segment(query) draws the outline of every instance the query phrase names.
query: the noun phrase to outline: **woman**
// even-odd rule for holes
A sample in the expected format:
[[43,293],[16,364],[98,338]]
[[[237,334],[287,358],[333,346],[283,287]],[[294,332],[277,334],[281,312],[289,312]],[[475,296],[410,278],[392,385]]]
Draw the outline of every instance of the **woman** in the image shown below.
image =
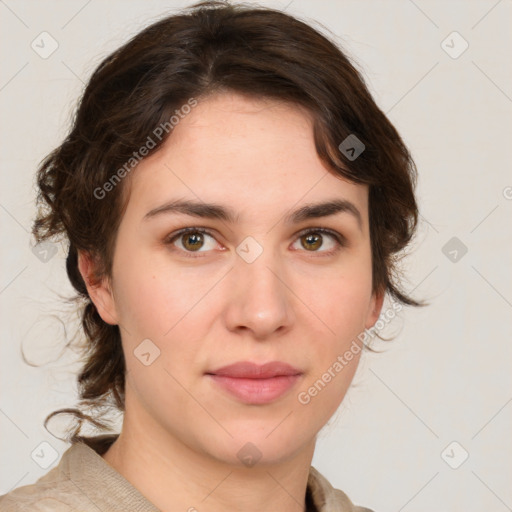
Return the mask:
[[[277,10],[206,2],[152,24],[104,60],[89,79],[68,138],[43,161],[37,174],[42,210],[33,227],[38,242],[61,235],[69,241],[67,273],[83,302],[83,327],[88,346],[86,363],[79,376],[81,408],[75,411],[78,421],[59,464],[34,484],[15,489],[1,498],[1,510],[274,511],[366,511],[329,483],[311,464],[317,435],[341,404],[357,367],[368,333],[380,317],[386,292],[395,305],[421,305],[400,290],[394,263],[398,254],[411,240],[417,221],[414,162],[396,130],[374,102],[359,74],[335,45],[308,25]],[[88,437],[80,434],[83,418],[107,432],[105,407],[123,411],[122,433]]]

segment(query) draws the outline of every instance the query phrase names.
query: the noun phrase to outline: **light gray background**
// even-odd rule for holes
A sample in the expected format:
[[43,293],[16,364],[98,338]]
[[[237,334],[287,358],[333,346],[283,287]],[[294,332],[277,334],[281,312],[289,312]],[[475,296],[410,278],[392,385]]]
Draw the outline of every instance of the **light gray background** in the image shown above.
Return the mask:
[[[344,1],[285,0],[260,2],[327,26],[363,72],[379,106],[387,113],[412,151],[420,173],[418,195],[423,220],[405,267],[408,277],[407,289],[433,303],[423,310],[405,309],[384,334],[397,334],[395,341],[377,346],[386,350],[385,354],[365,355],[339,414],[321,434],[313,464],[354,501],[379,511],[512,511],[512,403],[512,332],[511,217],[512,207],[511,142],[512,110],[511,29],[512,9],[511,0],[439,1],[430,0]],[[31,252],[29,232],[35,209],[34,173],[38,163],[65,136],[72,110],[85,82],[101,59],[153,20],[189,2],[163,1],[30,1],[0,0],[1,48],[0,88],[1,130],[1,168],[0,219],[2,232],[0,291],[1,312],[0,373],[0,494],[34,481],[49,470],[39,467],[30,455],[43,442],[48,442],[60,456],[67,446],[53,437],[41,426],[46,415],[57,408],[75,404],[75,355],[66,351],[61,358],[63,327],[50,315],[68,310],[58,297],[72,292],[65,275],[63,248],[45,264]],[[30,46],[43,30],[49,32],[60,46],[44,60]],[[442,47],[451,46],[454,53],[462,43],[452,37],[441,43],[455,30],[470,44],[466,51],[454,59]],[[443,254],[443,247],[454,236],[469,249],[466,253]],[[453,440],[459,443],[444,456],[454,466],[467,450],[469,458],[455,470],[440,455]],[[37,367],[27,366],[20,357],[21,343]]]

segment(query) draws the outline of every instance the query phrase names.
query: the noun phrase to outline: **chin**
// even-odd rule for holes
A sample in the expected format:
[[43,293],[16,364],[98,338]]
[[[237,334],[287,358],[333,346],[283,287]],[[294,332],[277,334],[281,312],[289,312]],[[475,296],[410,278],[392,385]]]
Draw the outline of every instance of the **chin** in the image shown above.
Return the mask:
[[291,422],[291,415],[282,423],[289,422],[286,426],[279,424],[288,413],[276,420],[264,422],[260,421],[258,425],[250,425],[246,422],[239,421],[235,424],[224,424],[228,434],[220,427],[215,437],[204,437],[202,441],[203,449],[212,457],[228,465],[250,468],[256,466],[279,464],[292,458],[308,444],[314,442],[316,433],[307,431]]

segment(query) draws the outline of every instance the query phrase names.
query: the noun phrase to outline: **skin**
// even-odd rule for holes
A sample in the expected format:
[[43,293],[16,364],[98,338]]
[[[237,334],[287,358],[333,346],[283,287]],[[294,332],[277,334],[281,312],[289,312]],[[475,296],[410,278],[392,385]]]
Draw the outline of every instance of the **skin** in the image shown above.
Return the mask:
[[[297,511],[304,508],[307,479],[318,433],[341,404],[359,363],[360,352],[305,406],[296,396],[313,385],[364,330],[374,325],[382,308],[383,294],[373,294],[367,187],[344,180],[328,170],[315,153],[311,118],[300,107],[266,99],[255,99],[224,92],[201,101],[175,128],[160,151],[143,160],[129,177],[129,201],[117,234],[112,276],[94,286],[88,285],[90,295],[105,322],[120,325],[127,369],[125,417],[120,437],[102,457],[161,510],[233,511]],[[253,362],[285,361],[303,372],[295,387],[272,403],[261,405],[247,404],[231,396],[205,376],[205,372],[245,359]],[[192,217],[182,214],[163,214],[144,221],[145,213],[173,199],[190,199],[227,205],[241,216],[238,223]],[[283,220],[286,213],[306,204],[341,198],[352,202],[361,213],[361,229],[354,215],[345,212],[288,226]],[[210,229],[195,253],[186,235],[166,244],[167,237],[186,226]],[[329,228],[345,236],[348,245],[329,255],[337,246],[336,239],[322,233],[318,242],[300,234],[305,228]],[[237,254],[236,248],[250,235],[264,248],[262,254],[250,264]],[[146,367],[133,352],[147,338],[160,350],[160,355]],[[258,448],[262,458],[252,467],[245,466],[236,454],[248,441]],[[86,283],[93,268],[90,257],[81,253],[78,265]]]

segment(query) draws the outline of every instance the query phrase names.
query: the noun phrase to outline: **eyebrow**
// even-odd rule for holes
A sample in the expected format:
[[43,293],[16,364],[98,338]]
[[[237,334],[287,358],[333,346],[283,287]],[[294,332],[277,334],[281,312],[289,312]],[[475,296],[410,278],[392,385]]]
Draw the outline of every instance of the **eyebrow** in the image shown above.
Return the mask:
[[[200,218],[215,219],[224,221],[234,224],[238,223],[240,219],[240,214],[235,213],[231,208],[213,203],[207,203],[188,200],[174,200],[166,203],[151,210],[145,214],[143,220],[148,220],[162,214],[166,214],[179,213]],[[335,199],[324,202],[307,204],[288,214],[284,218],[285,224],[296,224],[309,219],[326,217],[342,213],[347,213],[353,216],[357,220],[359,228],[362,232],[362,216],[360,212],[352,202],[342,199]]]

